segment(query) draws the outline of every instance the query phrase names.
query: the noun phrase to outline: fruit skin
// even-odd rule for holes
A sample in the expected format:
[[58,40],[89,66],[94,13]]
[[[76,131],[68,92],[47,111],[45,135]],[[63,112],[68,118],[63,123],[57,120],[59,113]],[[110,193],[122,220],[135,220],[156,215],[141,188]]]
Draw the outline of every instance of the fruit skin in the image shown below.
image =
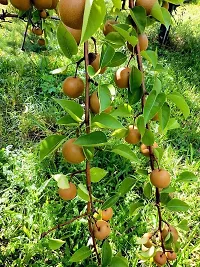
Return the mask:
[[[100,55],[98,54],[93,53],[89,53],[89,63],[94,69],[96,73],[100,68]],[[106,70],[106,67],[105,67],[101,69],[99,73],[99,74],[103,74]]]
[[155,187],[160,188],[165,188],[169,186],[170,182],[170,175],[166,170],[162,169],[156,169],[151,172],[150,177],[151,182]]
[[118,21],[112,20],[107,20],[105,24],[104,23],[103,33],[105,36],[111,32],[115,32],[115,29],[111,26],[118,23],[116,22]]
[[[143,143],[140,147],[140,151],[144,156],[149,157],[150,156],[150,152],[148,146],[147,146],[144,144]],[[153,149],[158,147],[158,144],[155,142],[152,147]]]
[[153,259],[157,266],[161,266],[165,264],[166,264],[167,260],[167,258],[165,254],[161,251],[157,251]]
[[119,68],[116,72],[114,80],[115,80],[116,85],[120,88],[128,88],[129,86],[129,78],[131,70],[129,67],[123,67]]
[[141,135],[138,129],[132,125],[130,125],[129,128],[128,134],[125,138],[125,141],[131,144],[137,144],[141,139]]
[[78,77],[67,77],[64,81],[62,87],[64,94],[71,98],[76,98],[83,94],[84,88],[84,83],[82,79]]
[[153,244],[151,240],[152,236],[152,234],[150,233],[146,233],[142,236],[145,238],[149,238],[148,239],[147,243],[143,244],[146,248],[151,248]]
[[10,0],[10,3],[16,8],[20,10],[26,11],[30,9],[31,8],[31,4],[30,0]]
[[8,0],[0,0],[0,4],[4,5],[8,5]]
[[44,19],[47,18],[47,12],[44,10],[43,9],[40,13],[40,17]]
[[84,11],[85,5],[85,0],[81,0],[77,1],[73,0],[60,0],[59,4],[58,5],[60,17],[62,21],[65,25],[74,29],[82,29]]
[[169,3],[167,2],[163,2],[163,3],[162,7],[166,8],[168,11],[169,7]]
[[99,240],[103,240],[108,237],[111,231],[109,223],[103,220],[99,220],[94,224],[93,229],[95,238]]
[[77,193],[77,191],[76,186],[72,183],[70,181],[69,186],[70,187],[65,189],[59,188],[58,192],[60,197],[64,200],[71,200],[75,198]]
[[177,254],[173,251],[169,251],[171,252],[167,252],[166,255],[168,260],[171,261],[175,260],[177,258]]
[[152,121],[159,121],[159,116],[157,112],[156,114],[152,119]]
[[148,47],[148,39],[146,35],[146,34],[143,33],[143,34],[138,35],[138,40],[140,48],[140,51],[145,51]]
[[77,44],[79,45],[81,38],[82,31],[77,29],[69,28],[71,27],[66,26],[67,30],[71,33],[76,41]]
[[58,4],[59,0],[52,0],[52,4],[50,9],[56,9],[56,8]]
[[106,221],[110,220],[113,216],[113,209],[110,207],[104,210],[102,210],[102,220]]
[[[90,95],[89,101],[89,105],[90,109],[93,113],[98,114],[100,111],[100,104],[97,92],[96,91],[94,92]],[[112,107],[111,106],[107,108],[102,112],[109,113],[111,111]]]
[[82,147],[81,147],[77,145],[72,143],[76,140],[76,138],[72,138],[65,142],[62,148],[62,152],[63,156],[67,162],[76,164],[80,163],[85,160],[85,158]]
[[141,6],[145,8],[147,15],[150,15],[151,11],[151,10],[153,6],[157,1],[158,0],[137,0],[136,2],[136,6]]
[[38,39],[38,44],[41,46],[45,46],[45,40],[43,38],[39,38],[41,39]]
[[33,4],[37,9],[41,10],[46,9],[50,9],[52,5],[52,0],[33,0]]
[[178,232],[175,227],[174,227],[170,225],[169,228],[167,225],[162,231],[162,236],[164,240],[170,231],[171,235],[172,233],[173,238],[173,242],[176,243],[178,239],[178,236],[179,238]]
[[41,28],[37,27],[33,27],[32,30],[33,33],[39,36],[43,34],[43,32]]

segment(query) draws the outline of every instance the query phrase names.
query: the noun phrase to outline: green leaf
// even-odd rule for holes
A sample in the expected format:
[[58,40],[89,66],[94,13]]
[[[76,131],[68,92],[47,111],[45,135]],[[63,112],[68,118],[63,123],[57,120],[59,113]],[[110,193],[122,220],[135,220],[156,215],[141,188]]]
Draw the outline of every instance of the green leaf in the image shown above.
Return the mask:
[[128,159],[133,162],[139,162],[139,160],[135,154],[129,147],[130,146],[124,145],[126,144],[122,144],[117,146],[111,151],[113,152],[127,159]]
[[113,132],[112,135],[113,136],[117,138],[121,139],[126,137],[128,132],[128,129],[124,128],[122,129],[118,129]]
[[86,187],[82,184],[79,184],[78,187],[77,194],[81,199],[85,201],[89,201],[90,200],[88,191]]
[[88,161],[89,159],[89,161],[93,159],[94,155],[94,147],[88,147],[84,146],[83,149],[84,154],[87,159]]
[[158,57],[157,52],[152,51],[148,50],[144,51],[141,51],[141,55],[152,64],[152,65],[155,69],[157,65]]
[[154,82],[153,89],[151,90],[155,90],[157,93],[158,95],[161,91],[162,87],[161,81],[156,77]]
[[163,130],[167,127],[170,117],[170,109],[169,105],[165,102],[159,112],[159,123],[162,130]]
[[79,123],[70,116],[71,115],[67,115],[63,117],[57,121],[57,124],[62,125],[73,126],[77,126],[78,124]]
[[144,206],[144,205],[141,201],[139,201],[135,203],[132,203],[130,206],[129,216],[132,216],[137,209]]
[[171,15],[167,9],[163,7],[161,7],[161,10],[163,18],[165,23],[164,24],[167,29],[168,29],[171,24]]
[[115,52],[115,50],[111,45],[104,43],[102,47],[102,50],[100,60],[100,68],[104,68],[104,67],[108,66],[109,62],[111,62],[112,58],[113,59]]
[[129,79],[129,94],[128,96],[130,100],[128,101],[132,103],[130,104],[134,104],[136,103],[141,99],[142,95],[141,82],[142,84],[142,75],[141,71],[137,69],[137,68],[133,66],[131,72]]
[[97,115],[93,117],[92,121],[92,125],[95,125],[99,127],[100,128],[117,129],[119,129],[124,128],[122,124],[115,118],[109,114],[105,113],[100,113],[102,114],[97,114]]
[[182,201],[178,199],[174,199],[176,198],[172,199],[168,202],[166,206],[169,210],[173,211],[182,212],[186,211],[190,208],[189,205]]
[[66,137],[67,136],[57,135],[51,135],[46,138],[40,143],[39,152],[39,160],[42,161],[43,159],[51,154],[61,146],[63,142]]
[[162,189],[162,193],[172,193],[176,191],[176,189],[174,187],[170,186],[169,187]]
[[137,127],[142,137],[145,133],[146,129],[145,125],[144,118],[141,114],[137,119]]
[[143,194],[144,192],[145,197],[150,198],[151,198],[152,194],[152,186],[150,182],[149,182],[145,184],[143,190]]
[[104,85],[99,85],[98,90],[98,96],[100,104],[100,112],[104,111],[106,109],[110,106],[111,102],[111,94],[109,88],[107,84],[102,84]]
[[161,148],[154,148],[153,150],[156,158],[158,162],[159,163],[160,163],[164,153],[164,150]]
[[165,193],[161,191],[160,198],[160,200],[162,204],[166,204],[172,199],[169,194],[170,193]]
[[131,11],[130,9],[130,14],[132,18],[137,26],[137,28],[139,31],[139,33],[143,33],[145,29],[147,22],[146,12],[144,8],[141,6],[135,6]]
[[58,239],[52,239],[50,238],[48,242],[49,247],[50,249],[55,250],[59,249],[65,242],[65,241]]
[[127,58],[126,54],[125,54],[121,52],[115,52],[115,53],[112,59],[108,64],[107,66],[110,67],[116,67],[122,65],[127,59]]
[[146,259],[152,258],[155,252],[155,248],[153,245],[152,247],[147,250],[148,251],[143,251],[138,253],[139,258],[143,259],[144,260],[148,260]]
[[158,2],[156,2],[153,7],[151,11],[151,14],[152,16],[163,24],[164,24],[167,29],[170,26],[171,22],[171,16],[169,12],[164,8],[161,7]]
[[189,231],[188,222],[188,221],[184,219],[184,220],[181,221],[178,225],[179,228],[185,231]]
[[117,256],[113,257],[111,262],[110,267],[128,267],[128,263],[126,259],[127,258],[125,258],[121,256]]
[[125,178],[122,182],[118,190],[119,194],[119,195],[123,196],[128,192],[130,191],[133,186],[135,182],[136,181],[132,178]]
[[90,249],[89,248],[89,247],[84,246],[82,247],[73,254],[69,260],[71,262],[79,262],[84,260],[89,257],[92,253]]
[[183,4],[184,0],[167,0],[167,2],[171,3],[176,5]]
[[164,129],[167,130],[171,130],[175,129],[180,128],[180,125],[175,118],[171,118],[171,120],[170,118],[166,128]]
[[178,182],[197,182],[198,180],[197,176],[193,173],[188,171],[183,171],[185,172],[182,172],[176,180]]
[[96,167],[94,167],[90,169],[91,181],[95,183],[98,182],[106,176],[108,172],[103,169]]
[[107,138],[105,134],[103,132],[99,131],[94,131],[96,132],[93,132],[89,134],[81,136],[73,143],[76,144],[80,146],[96,146],[105,145],[107,142]]
[[106,200],[102,206],[101,210],[102,209],[103,210],[108,208],[111,207],[116,204],[116,203],[119,199],[119,195],[117,194],[113,196]]
[[57,30],[57,37],[59,45],[62,51],[67,58],[71,58],[72,56],[77,54],[78,52],[78,47],[76,42],[74,38],[71,33],[67,30],[66,26],[61,22],[60,22],[58,27]]
[[132,35],[131,34],[132,29],[129,25],[125,24],[119,24],[115,25],[112,25],[115,30],[128,42],[134,47],[138,42],[138,41],[137,37],[136,37]]
[[82,117],[84,112],[83,109],[79,104],[72,100],[60,99],[54,99],[65,111],[69,113],[69,114],[75,121],[80,122],[82,121]]
[[180,93],[175,92],[173,93],[172,93],[168,95],[167,94],[167,98],[173,102],[180,110],[183,114],[186,119],[190,114],[190,110],[188,105],[183,97]]
[[100,0],[86,0],[84,13],[83,22],[81,39],[81,43],[83,43],[89,39],[97,30],[101,25],[106,14],[106,6],[104,1]]
[[111,111],[110,115],[118,117],[128,117],[132,116],[132,110],[131,106],[127,104],[124,104],[117,107],[117,108],[112,111]]
[[69,188],[69,186],[68,177],[65,175],[61,174],[57,174],[52,176],[57,182],[58,187],[64,189]]
[[106,34],[105,40],[109,43],[115,48],[119,48],[124,45],[125,45],[125,41],[123,37],[117,32],[110,32],[107,36]]
[[163,105],[165,101],[166,97],[164,93],[157,94],[155,90],[153,90],[149,95],[145,104],[144,109],[144,120],[146,125],[150,119],[152,119]]
[[109,240],[105,240],[104,244],[103,242],[102,253],[102,267],[105,267],[109,265],[111,261],[112,257],[112,250],[110,245],[108,241]]
[[154,140],[155,140],[153,132],[149,131],[151,130],[145,129],[145,132],[143,136],[142,137],[142,143],[148,146],[152,146],[154,144]]
[[122,4],[121,0],[112,0],[114,7],[118,9],[121,9]]
[[92,78],[98,74],[99,73],[95,71],[94,68],[90,65],[88,65],[87,70],[90,77]]

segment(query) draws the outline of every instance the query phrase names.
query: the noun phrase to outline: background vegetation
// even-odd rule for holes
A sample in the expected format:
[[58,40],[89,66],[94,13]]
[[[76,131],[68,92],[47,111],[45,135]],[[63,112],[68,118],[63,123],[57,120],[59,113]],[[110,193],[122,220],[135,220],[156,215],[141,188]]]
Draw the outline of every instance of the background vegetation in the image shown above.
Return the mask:
[[[83,230],[88,236],[87,224],[84,219],[51,234],[51,237],[60,238],[67,241],[60,251],[52,251],[48,248],[47,239],[40,240],[41,233],[54,225],[65,221],[78,214],[84,208],[85,203],[76,199],[73,203],[61,201],[57,193],[57,185],[50,175],[61,172],[70,172],[71,166],[62,159],[60,151],[53,157],[40,163],[38,159],[37,148],[40,141],[48,135],[56,132],[63,133],[65,129],[56,125],[56,118],[60,118],[61,109],[53,101],[52,97],[62,97],[61,84],[65,77],[73,75],[76,65],[69,65],[66,74],[52,75],[50,71],[70,63],[62,56],[55,37],[49,42],[47,49],[38,47],[35,43],[35,37],[29,32],[25,53],[20,50],[23,37],[24,22],[13,19],[13,23],[0,23],[0,172],[0,249],[0,266],[60,266],[73,266],[68,261],[70,254],[86,243],[82,238]],[[166,46],[160,48],[157,41],[158,29],[154,26],[149,30],[150,40],[150,48],[158,48],[160,62],[165,70],[160,76],[165,90],[169,92],[175,90],[180,92],[186,99],[191,109],[191,115],[185,122],[180,115],[180,128],[172,131],[157,141],[166,149],[162,167],[170,169],[174,179],[182,170],[188,170],[198,174],[200,167],[200,126],[199,122],[200,106],[200,96],[199,92],[200,84],[200,16],[200,4],[190,4],[178,8],[174,18],[169,41]],[[115,208],[115,214],[111,224],[114,230],[110,237],[114,250],[119,251],[128,258],[131,266],[143,266],[135,256],[138,250],[137,237],[150,230],[156,225],[156,210],[153,203],[153,199],[145,197],[142,188],[146,180],[145,176],[134,172],[135,167],[124,159],[98,151],[96,162],[101,159],[98,166],[107,169],[109,173],[98,185],[94,190],[103,201],[107,198],[107,191],[115,193],[115,185],[127,176],[135,177],[135,186],[122,202],[118,202]],[[199,266],[200,258],[199,250],[200,246],[199,235],[199,183],[189,184],[171,182],[176,189],[177,197],[187,202],[191,207],[187,213],[177,213],[166,212],[166,218],[176,226],[183,220],[188,220],[190,229],[180,230],[180,241],[181,253],[178,260],[178,266]],[[130,205],[142,197],[146,206],[136,210],[129,217]],[[152,84],[151,73],[145,68],[148,73],[146,82],[148,87]],[[112,79],[113,72],[109,71],[106,76],[106,80]],[[141,166],[147,162],[141,157]],[[69,137],[75,133],[68,130]],[[81,180],[81,174],[74,179]],[[174,107],[174,114],[178,112]]]

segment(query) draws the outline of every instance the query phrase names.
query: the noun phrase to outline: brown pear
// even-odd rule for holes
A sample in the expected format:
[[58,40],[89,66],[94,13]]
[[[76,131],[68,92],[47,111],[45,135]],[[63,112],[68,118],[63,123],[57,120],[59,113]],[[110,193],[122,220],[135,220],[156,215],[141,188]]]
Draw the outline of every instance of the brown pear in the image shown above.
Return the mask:
[[161,266],[165,265],[167,261],[167,257],[166,257],[165,253],[164,253],[161,251],[157,251],[153,258],[154,262],[157,266]]
[[47,18],[47,14],[46,10],[42,10],[41,12],[40,10],[40,17],[44,19]]
[[110,234],[111,231],[109,223],[103,220],[99,220],[95,222],[93,229],[95,238],[99,240],[103,240],[107,238]]
[[132,70],[128,67],[122,67],[120,68],[116,71],[116,72],[114,80],[115,80],[116,85],[120,88],[128,88],[129,86],[129,78],[131,71]]
[[107,20],[104,26],[103,31],[103,32],[105,36],[111,32],[115,32],[115,30],[112,25],[117,24],[117,21],[113,20]]
[[50,9],[56,9],[56,8],[58,4],[59,0],[52,0],[52,4]]
[[125,138],[125,141],[131,144],[137,144],[141,139],[141,135],[138,129],[132,125],[129,126],[128,134]]
[[[96,73],[100,68],[100,55],[95,53],[89,53],[89,63],[94,69]],[[106,67],[105,67],[101,69],[99,73],[102,74],[106,71]]]
[[150,177],[151,182],[155,187],[160,188],[165,188],[169,186],[170,182],[170,176],[169,172],[165,171],[167,170],[161,169],[155,169],[151,172]]
[[173,241],[175,244],[178,239],[179,235],[178,234],[178,230],[177,232],[176,228],[171,225],[169,226],[165,226],[163,230],[162,231],[162,236],[164,240],[170,232],[173,237]]
[[43,38],[39,38],[41,39],[38,39],[38,44],[41,46],[45,46],[45,40]]
[[177,256],[177,255],[174,251],[170,251],[166,253],[167,258],[169,261],[173,261],[176,260]]
[[52,0],[33,0],[33,4],[38,10],[49,9],[51,8],[52,4]]
[[[148,146],[147,146],[144,144],[142,144],[140,148],[140,151],[144,156],[149,157],[150,156],[150,152]],[[158,148],[158,144],[155,142],[152,147],[154,150],[154,148]]]
[[66,25],[67,30],[71,33],[76,41],[77,44],[79,44],[81,39],[81,35],[82,31],[78,29],[74,29],[67,26]]
[[64,80],[62,88],[64,93],[64,94],[71,98],[76,98],[82,95],[82,94],[84,90],[84,83],[82,79],[78,77],[68,77]]
[[78,146],[79,145],[74,144],[75,138],[71,138],[73,139],[70,139],[66,142],[64,144],[62,148],[62,153],[64,158],[67,162],[76,164],[80,163],[85,160],[85,158],[82,147]]
[[32,31],[34,34],[39,36],[43,34],[43,30],[41,28],[37,27],[33,27],[32,30]]
[[150,15],[152,9],[155,3],[159,1],[157,0],[136,0],[136,6],[142,6],[146,11],[147,15]]
[[10,0],[10,3],[16,8],[20,10],[25,11],[29,10],[31,7],[31,1],[29,0]]
[[0,4],[4,5],[8,5],[8,0],[0,0]]
[[162,5],[162,7],[163,7],[168,10],[169,8],[169,3],[164,1]]
[[69,188],[64,188],[66,189],[60,188],[59,188],[58,192],[60,197],[64,200],[71,200],[75,198],[77,193],[77,191],[76,186],[72,183],[70,181],[69,186]]
[[143,34],[138,35],[138,40],[140,48],[140,51],[145,51],[148,47],[148,39],[146,35],[146,34],[143,33]]
[[108,221],[109,220],[113,217],[113,209],[110,207],[104,210],[102,210],[102,220]]

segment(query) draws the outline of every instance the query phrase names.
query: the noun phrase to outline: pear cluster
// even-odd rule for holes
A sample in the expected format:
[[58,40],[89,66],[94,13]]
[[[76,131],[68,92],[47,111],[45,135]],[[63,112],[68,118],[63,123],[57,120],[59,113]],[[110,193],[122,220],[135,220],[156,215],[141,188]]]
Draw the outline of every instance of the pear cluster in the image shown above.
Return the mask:
[[35,8],[39,10],[50,9],[54,9],[56,8],[59,1],[60,0],[32,0],[34,1],[28,0],[10,0],[10,3],[16,8],[23,11],[26,11],[30,9],[32,5],[36,7]]

